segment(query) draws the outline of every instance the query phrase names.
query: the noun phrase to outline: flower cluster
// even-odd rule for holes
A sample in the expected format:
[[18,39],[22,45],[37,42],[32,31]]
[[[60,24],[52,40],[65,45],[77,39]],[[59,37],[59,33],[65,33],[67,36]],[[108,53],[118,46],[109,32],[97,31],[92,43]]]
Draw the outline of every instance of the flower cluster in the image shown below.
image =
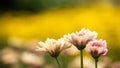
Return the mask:
[[[96,40],[97,36],[97,32],[93,31],[91,31],[88,29],[83,28],[81,31],[73,33],[66,35],[64,35],[64,37],[60,39],[57,40],[53,39],[49,39],[49,38],[44,42],[40,41],[39,43],[39,47],[38,45],[36,49],[38,51],[43,51],[48,53],[53,57],[57,58],[61,52],[66,49],[71,47],[72,45],[76,47],[77,47],[78,50],[80,50],[81,60],[81,68],[83,68],[83,49],[84,49],[89,53],[90,53],[95,60],[96,63],[95,64],[96,68],[97,68],[97,65],[98,59],[101,55],[105,55],[106,54],[108,50],[107,49],[107,44],[105,40],[99,39],[101,40]],[[57,59],[55,60],[59,61]],[[58,63],[59,65],[59,62]]]
[[38,51],[43,51],[48,53],[52,56],[58,56],[60,52],[66,49],[71,47],[71,45],[77,46],[76,47],[80,50],[81,50],[85,48],[87,49],[85,50],[91,54],[91,55],[95,57],[99,57],[101,55],[105,55],[107,52],[107,48],[106,41],[102,40],[103,39],[97,40],[96,41],[97,36],[97,32],[93,31],[91,31],[88,29],[83,28],[81,31],[73,33],[66,35],[64,35],[64,37],[60,39],[57,40],[53,39],[49,39],[49,38],[44,42],[40,41],[39,44],[36,49]]

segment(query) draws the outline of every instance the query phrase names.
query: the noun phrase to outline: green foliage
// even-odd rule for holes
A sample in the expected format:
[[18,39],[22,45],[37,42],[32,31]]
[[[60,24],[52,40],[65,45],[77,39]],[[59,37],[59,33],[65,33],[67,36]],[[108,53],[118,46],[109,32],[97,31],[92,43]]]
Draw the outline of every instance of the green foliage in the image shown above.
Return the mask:
[[7,41],[7,36],[0,36],[0,49],[4,49],[3,48],[8,46]]

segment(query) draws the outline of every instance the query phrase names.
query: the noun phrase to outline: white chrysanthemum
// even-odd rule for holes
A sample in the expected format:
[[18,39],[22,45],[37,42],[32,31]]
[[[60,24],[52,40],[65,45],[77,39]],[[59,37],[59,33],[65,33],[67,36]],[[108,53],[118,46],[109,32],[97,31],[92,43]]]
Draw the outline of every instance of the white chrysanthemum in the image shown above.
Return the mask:
[[54,40],[56,39],[49,39],[49,38],[44,42],[40,41],[39,43],[39,47],[38,45],[36,49],[38,51],[43,51],[49,53],[51,56],[56,57],[60,54],[61,50],[62,52],[63,50],[68,48],[71,47],[71,43],[70,45],[69,43],[64,41],[64,39]]
[[64,35],[64,38],[68,41],[74,45],[80,50],[84,48],[85,48],[86,45],[89,41],[94,40],[95,40],[97,36],[97,32],[93,31],[93,32],[87,29],[83,28],[80,32],[72,33],[73,34]]

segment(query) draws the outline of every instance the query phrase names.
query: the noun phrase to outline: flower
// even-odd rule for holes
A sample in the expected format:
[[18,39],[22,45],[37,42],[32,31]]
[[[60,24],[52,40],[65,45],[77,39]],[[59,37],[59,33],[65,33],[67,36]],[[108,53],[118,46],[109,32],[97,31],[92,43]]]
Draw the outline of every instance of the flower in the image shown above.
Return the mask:
[[14,65],[18,63],[19,54],[17,52],[10,48],[6,48],[2,50],[1,53],[1,57],[0,55],[1,61],[5,64],[10,65]]
[[88,43],[86,47],[86,51],[90,53],[92,56],[92,57],[97,58],[102,55],[106,55],[106,54],[108,50],[107,49],[107,44],[105,40],[99,39],[101,40],[95,40]]
[[33,54],[29,52],[24,52],[22,53],[21,54],[20,58],[21,62],[23,62],[25,64],[33,66],[43,66],[44,64],[44,58],[41,56],[39,56],[35,54]]
[[37,46],[36,50],[39,51],[47,52],[48,53],[53,57],[57,57],[60,53],[62,51],[65,49],[72,47],[70,46],[72,45],[67,42],[64,42],[64,38],[63,40],[62,38],[58,40],[53,39],[49,39],[49,38],[44,42],[40,41],[39,44],[39,46]]
[[81,31],[74,33],[66,35],[64,35],[64,38],[68,41],[74,45],[80,50],[84,49],[87,43],[92,40],[95,40],[97,36],[97,32],[93,31],[93,32],[88,29],[83,28]]

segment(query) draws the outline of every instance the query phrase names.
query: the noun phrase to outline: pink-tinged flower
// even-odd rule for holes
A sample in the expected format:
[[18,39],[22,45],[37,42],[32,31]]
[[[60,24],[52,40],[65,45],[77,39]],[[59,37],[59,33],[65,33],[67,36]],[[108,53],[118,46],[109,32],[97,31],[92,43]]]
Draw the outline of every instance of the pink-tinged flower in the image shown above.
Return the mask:
[[40,41],[39,44],[36,49],[37,51],[41,51],[49,53],[52,57],[56,57],[59,56],[60,52],[63,51],[63,50],[71,47],[71,44],[67,43],[69,42],[64,42],[64,39],[54,40],[56,39],[49,39],[49,38],[44,42]]
[[107,44],[105,40],[99,39],[101,40],[95,40],[88,43],[86,47],[86,51],[90,53],[92,56],[92,57],[97,58],[102,55],[106,55],[106,54],[108,50],[107,49]]
[[68,41],[74,45],[80,50],[85,48],[86,44],[90,41],[95,40],[97,36],[97,32],[93,31],[91,31],[88,29],[83,28],[81,31],[74,33],[66,35],[64,35],[64,38]]

